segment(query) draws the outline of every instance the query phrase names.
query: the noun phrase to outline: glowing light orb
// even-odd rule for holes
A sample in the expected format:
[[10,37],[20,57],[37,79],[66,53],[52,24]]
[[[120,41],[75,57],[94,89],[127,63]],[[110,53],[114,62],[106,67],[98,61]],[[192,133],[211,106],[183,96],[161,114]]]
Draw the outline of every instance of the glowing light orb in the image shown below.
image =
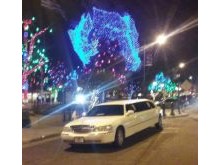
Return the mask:
[[179,68],[184,68],[185,67],[185,63],[181,62],[179,65]]
[[165,44],[167,40],[167,36],[166,36],[163,34],[162,34],[158,36],[156,40],[156,42],[160,45],[161,45]]
[[115,12],[110,12],[94,8],[92,14],[88,13],[81,16],[81,19],[77,26],[73,29],[69,29],[68,32],[74,50],[77,54],[82,62],[84,66],[90,63],[90,58],[98,54],[99,52],[98,48],[100,39],[104,39],[112,41],[118,41],[120,49],[120,54],[123,55],[126,63],[126,67],[131,71],[136,71],[140,65],[141,61],[138,55],[138,50],[139,46],[138,39],[138,34],[133,19],[127,14],[121,15]]

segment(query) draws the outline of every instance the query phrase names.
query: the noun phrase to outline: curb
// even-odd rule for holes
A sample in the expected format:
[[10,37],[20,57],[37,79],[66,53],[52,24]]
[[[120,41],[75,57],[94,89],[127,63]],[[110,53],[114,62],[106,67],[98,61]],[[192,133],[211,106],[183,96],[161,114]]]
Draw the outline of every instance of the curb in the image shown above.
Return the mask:
[[26,144],[39,141],[43,141],[43,140],[55,137],[60,136],[60,133],[52,133],[54,134],[45,135],[39,136],[41,137],[34,138],[30,140],[22,141],[22,144]]
[[166,119],[167,118],[176,118],[189,116],[189,114],[187,113],[183,114],[178,115],[180,114],[176,115],[172,116],[173,115],[168,115],[164,117],[165,116],[162,116]]

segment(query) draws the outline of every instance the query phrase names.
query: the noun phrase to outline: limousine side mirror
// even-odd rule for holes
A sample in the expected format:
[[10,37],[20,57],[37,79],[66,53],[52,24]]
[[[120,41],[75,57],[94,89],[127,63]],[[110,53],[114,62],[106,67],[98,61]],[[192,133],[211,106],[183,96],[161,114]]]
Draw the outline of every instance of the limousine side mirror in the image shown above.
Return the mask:
[[134,114],[134,110],[128,110],[126,114],[126,116],[130,116],[130,115]]

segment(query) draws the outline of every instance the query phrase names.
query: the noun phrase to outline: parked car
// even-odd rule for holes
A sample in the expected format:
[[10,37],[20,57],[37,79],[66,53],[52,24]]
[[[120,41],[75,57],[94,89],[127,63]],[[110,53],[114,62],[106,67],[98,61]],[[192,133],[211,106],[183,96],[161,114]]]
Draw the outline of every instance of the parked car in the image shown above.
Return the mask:
[[154,105],[152,101],[145,99],[138,99],[134,100],[127,100],[113,101],[100,104],[95,106],[88,112],[86,116],[75,120],[65,125],[61,134],[61,139],[65,142],[71,145],[76,144],[96,144],[113,143],[117,146],[121,147],[123,145],[125,138],[126,138],[148,127],[155,126],[157,129],[162,130],[162,113],[158,107]]

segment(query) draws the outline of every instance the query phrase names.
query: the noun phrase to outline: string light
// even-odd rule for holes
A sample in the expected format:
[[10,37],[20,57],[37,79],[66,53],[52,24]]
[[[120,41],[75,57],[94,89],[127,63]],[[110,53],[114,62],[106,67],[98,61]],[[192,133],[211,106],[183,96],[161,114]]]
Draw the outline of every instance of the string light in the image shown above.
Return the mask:
[[[38,26],[35,30],[39,32],[34,34],[29,30],[32,30],[34,25],[32,24],[36,17],[32,17],[32,19],[29,19],[23,20],[23,27],[25,31],[24,30],[23,36],[24,36],[22,48],[22,84],[29,84],[25,86],[30,87],[28,86],[33,87],[34,83],[36,85],[38,85],[42,83],[40,82],[42,78],[40,75],[42,75],[42,73],[46,73],[48,70],[48,64],[49,60],[46,56],[45,53],[45,49],[41,49],[43,50],[41,52],[38,48],[40,46],[36,47],[35,42],[37,38],[38,37],[47,31],[48,28],[44,28],[43,30],[40,30]],[[40,44],[40,39],[39,38],[36,42]],[[34,51],[34,48],[38,49],[35,49],[37,51]],[[23,89],[28,90],[28,88]]]
[[113,41],[117,40],[119,42],[118,44],[121,49],[119,53],[123,55],[126,62],[126,67],[131,71],[136,71],[140,65],[141,61],[138,55],[138,49],[139,45],[138,40],[138,34],[133,20],[130,15],[126,14],[122,16],[115,12],[109,12],[95,8],[93,8],[93,12],[91,16],[89,13],[82,15],[79,24],[73,29],[69,29],[68,32],[73,47],[75,51],[78,55],[84,66],[91,62],[91,57],[99,53],[98,47],[100,40],[104,38],[110,40],[108,41]]
[[169,77],[165,77],[163,73],[164,72],[158,72],[160,73],[156,74],[155,79],[148,87],[149,92],[150,91],[153,91],[158,92],[164,90],[169,93],[173,92],[174,90],[175,92],[176,84],[174,82],[173,83]]

